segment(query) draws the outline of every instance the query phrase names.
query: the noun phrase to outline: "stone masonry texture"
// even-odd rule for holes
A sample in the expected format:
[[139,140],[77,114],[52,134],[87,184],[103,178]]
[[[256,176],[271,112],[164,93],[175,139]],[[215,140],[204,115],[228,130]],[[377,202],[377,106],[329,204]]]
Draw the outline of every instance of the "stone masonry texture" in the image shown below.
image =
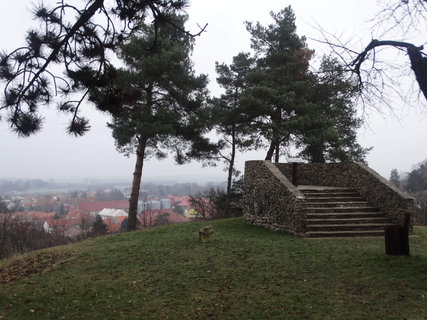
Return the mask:
[[[291,163],[277,163],[273,164],[269,161],[246,161],[245,166],[244,189],[243,197],[244,205],[244,220],[249,223],[261,226],[270,229],[288,231],[298,235],[305,235],[306,214],[305,209],[305,196],[291,183],[293,171]],[[413,199],[364,164],[360,163],[298,163],[298,185],[326,186],[352,188],[383,212],[396,224],[403,226],[405,222],[405,212],[413,216]]]

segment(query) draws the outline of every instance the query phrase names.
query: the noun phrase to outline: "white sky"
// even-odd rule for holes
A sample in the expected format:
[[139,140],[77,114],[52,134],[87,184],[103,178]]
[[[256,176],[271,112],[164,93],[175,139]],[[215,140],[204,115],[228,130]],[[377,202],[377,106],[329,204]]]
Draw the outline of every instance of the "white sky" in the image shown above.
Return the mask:
[[[216,85],[214,67],[215,61],[230,63],[234,55],[250,49],[249,35],[244,26],[243,21],[259,21],[266,25],[271,22],[269,15],[270,10],[276,12],[291,4],[297,17],[298,34],[307,36],[309,47],[316,50],[316,57],[328,52],[328,48],[309,39],[321,37],[316,25],[345,39],[351,39],[359,50],[375,35],[375,31],[370,30],[367,22],[377,10],[376,2],[371,0],[306,0],[292,1],[266,0],[262,1],[248,0],[193,0],[188,11],[190,18],[188,27],[193,30],[197,30],[196,23],[203,25],[209,23],[206,33],[197,39],[193,57],[197,72],[210,74],[210,90],[214,96],[220,92]],[[105,124],[108,118],[87,105],[84,113],[89,116],[92,128],[84,137],[74,138],[67,135],[64,130],[67,120],[65,116],[58,114],[53,105],[45,114],[45,124],[42,132],[29,138],[21,139],[11,133],[6,122],[0,120],[0,178],[40,178],[45,179],[118,178],[131,179],[134,165],[134,157],[126,158],[115,150],[113,138]],[[365,147],[374,147],[367,158],[369,166],[387,178],[393,168],[403,171],[410,171],[412,165],[427,158],[427,110],[420,104],[404,105],[397,100],[393,115],[387,112],[383,114],[372,111],[368,113],[368,124],[359,132],[359,142]],[[215,168],[202,168],[198,163],[182,166],[175,166],[172,160],[159,161],[152,158],[144,164],[143,180],[175,180],[179,182],[198,181],[219,181],[227,179],[221,164]],[[0,50],[10,51],[23,44],[25,32],[33,22],[28,11],[32,2],[24,0],[3,1],[0,13]],[[245,160],[264,159],[265,150],[238,155],[238,166],[241,171]],[[57,0],[50,0],[54,5]],[[6,115],[3,111],[0,116]]]

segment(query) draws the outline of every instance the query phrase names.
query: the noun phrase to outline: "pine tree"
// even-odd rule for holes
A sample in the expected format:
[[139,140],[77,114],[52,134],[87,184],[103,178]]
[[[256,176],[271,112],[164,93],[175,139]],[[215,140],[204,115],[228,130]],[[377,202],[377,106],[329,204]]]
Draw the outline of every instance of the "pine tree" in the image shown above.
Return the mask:
[[397,169],[393,169],[390,174],[390,182],[394,184],[396,187],[400,187],[400,177],[399,173]]
[[307,48],[304,37],[299,37],[296,33],[295,16],[290,6],[277,13],[270,13],[275,23],[265,27],[258,23],[254,24],[247,21],[246,26],[251,35],[252,48],[256,51],[257,67],[247,78],[252,85],[250,89],[246,90],[243,102],[250,108],[255,130],[268,141],[269,146],[265,160],[271,160],[274,152],[276,152],[276,161],[278,161],[280,145],[288,145],[293,139],[293,121],[299,108],[305,103],[304,96],[306,92],[308,64],[313,52]]
[[[127,68],[110,71],[116,74],[116,80],[111,85],[91,91],[90,99],[99,105],[105,104],[120,108],[121,112],[113,116],[112,120],[109,124],[118,150],[127,155],[136,153],[136,162],[133,178],[129,209],[128,230],[136,230],[137,205],[142,174],[144,159],[154,156],[160,159],[167,157],[167,151],[173,151],[177,163],[182,163],[190,158],[202,156],[203,152],[210,150],[211,146],[203,135],[207,128],[203,119],[205,111],[204,104],[207,93],[206,87],[207,79],[206,75],[195,76],[189,56],[193,45],[193,38],[184,32],[177,32],[176,26],[183,29],[185,17],[175,16],[168,19],[175,21],[175,27],[167,23],[156,29],[149,25],[144,25],[140,34],[131,38],[129,42],[122,46],[119,54]],[[115,100],[109,98],[113,92]],[[155,40],[157,46],[151,47]]]
[[422,191],[427,190],[427,163],[423,162],[418,167],[414,169],[409,173],[406,186],[406,190],[409,192],[418,192]]
[[95,220],[93,224],[92,225],[92,232],[94,236],[97,236],[106,234],[108,231],[108,227],[103,221],[101,216],[99,215],[97,215]]
[[[54,96],[61,95],[61,101],[58,106],[59,111],[71,114],[71,120],[67,129],[70,134],[82,135],[90,128],[88,119],[80,116],[79,109],[88,96],[91,90],[106,86],[115,80],[116,73],[108,72],[111,68],[110,59],[121,43],[137,32],[146,20],[152,21],[154,29],[166,24],[185,33],[173,20],[168,19],[170,14],[182,11],[187,4],[186,0],[165,1],[161,0],[118,0],[107,2],[103,0],[89,0],[82,6],[75,5],[62,0],[53,7],[48,7],[42,1],[34,11],[34,16],[40,23],[39,27],[28,31],[25,45],[9,53],[0,53],[0,79],[5,85],[1,109],[9,112],[8,120],[13,130],[21,136],[25,137],[40,131],[42,123],[40,107],[52,103]],[[110,108],[118,104],[97,104],[100,110],[116,114],[121,110]],[[155,38],[149,47],[156,46]],[[115,99],[113,91],[109,99]]]
[[356,108],[353,101],[357,90],[357,85],[346,76],[343,66],[339,64],[337,60],[329,57],[323,57],[319,71],[310,75],[310,83],[308,93],[306,97],[307,101],[298,112],[295,122],[296,145],[302,148],[300,156],[313,162],[354,161],[363,161],[370,148],[364,148],[357,143],[357,130],[362,124],[362,120],[357,117]]
[[213,100],[212,113],[217,133],[220,135],[221,139],[218,144],[223,148],[219,153],[219,158],[224,161],[228,175],[227,178],[227,185],[226,198],[224,212],[225,217],[229,216],[232,188],[232,180],[233,176],[238,174],[234,168],[237,150],[243,151],[256,147],[257,139],[250,131],[248,125],[249,121],[248,112],[240,102],[241,96],[243,92],[247,87],[247,81],[246,77],[253,67],[254,61],[247,53],[241,53],[233,58],[233,62],[230,66],[216,63],[217,82],[226,92],[219,97]]
[[257,132],[269,142],[266,160],[271,160],[274,153],[276,163],[279,159],[280,146],[298,147],[301,156],[314,162],[339,161],[363,161],[369,149],[361,147],[357,142],[357,130],[363,123],[357,116],[353,98],[357,90],[357,84],[345,79],[343,67],[336,61],[327,57],[323,59],[319,73],[309,72],[309,63],[314,52],[307,48],[304,37],[300,37],[296,34],[295,17],[292,8],[288,7],[276,14],[271,14],[275,23],[263,28],[260,24],[247,23],[247,27],[252,37],[252,45],[256,53],[256,68],[247,75],[249,87],[244,93],[241,100],[247,107],[252,123],[253,132]]

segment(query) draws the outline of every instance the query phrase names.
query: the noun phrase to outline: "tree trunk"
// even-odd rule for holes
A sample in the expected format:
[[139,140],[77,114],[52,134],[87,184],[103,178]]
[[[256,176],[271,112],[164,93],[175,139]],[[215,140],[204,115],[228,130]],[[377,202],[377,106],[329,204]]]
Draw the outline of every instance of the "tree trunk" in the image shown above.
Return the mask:
[[422,92],[423,92],[425,98],[427,101],[427,57],[423,57],[420,50],[418,50],[414,48],[409,47],[407,50],[410,58],[411,63],[411,67],[415,73],[416,79]]
[[411,62],[411,67],[413,70],[420,88],[420,89],[427,100],[427,58],[422,55],[423,46],[418,46],[418,47],[411,43],[396,41],[385,40],[381,41],[373,39],[368,45],[365,50],[360,53],[352,63],[355,72],[359,78],[360,84],[362,81],[360,69],[362,64],[366,59],[368,52],[373,49],[380,46],[393,46],[399,48],[406,48]]
[[233,172],[235,157],[236,150],[235,133],[235,128],[233,125],[232,132],[232,147],[230,161],[228,171],[227,190],[225,208],[225,218],[228,218],[230,209],[231,197],[232,176]]
[[272,159],[273,154],[275,149],[275,144],[272,140],[270,143],[270,146],[267,152],[265,160],[267,160],[271,161]]
[[136,230],[137,220],[137,208],[140,189],[144,157],[145,150],[146,146],[146,138],[140,138],[138,144],[136,154],[136,160],[135,169],[133,174],[133,178],[131,196],[129,200],[128,228],[128,231]]
[[279,149],[280,145],[278,142],[275,147],[275,163],[278,163],[279,161]]
[[[272,124],[273,126],[273,133],[272,138],[269,149],[266,156],[265,160],[267,160],[271,161],[275,150],[278,150],[280,138],[279,139],[278,134],[275,129],[275,125],[280,123],[282,119],[281,110],[279,106],[275,111],[271,117]],[[275,159],[277,163],[278,161],[278,151],[276,151],[276,155]]]

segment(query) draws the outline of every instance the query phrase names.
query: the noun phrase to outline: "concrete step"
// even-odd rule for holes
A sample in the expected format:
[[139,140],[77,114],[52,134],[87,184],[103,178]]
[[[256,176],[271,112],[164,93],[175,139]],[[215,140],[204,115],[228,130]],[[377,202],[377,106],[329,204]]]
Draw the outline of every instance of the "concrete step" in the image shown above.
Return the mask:
[[306,227],[308,232],[315,231],[324,231],[322,232],[329,231],[368,231],[377,230],[384,231],[384,228],[390,226],[395,225],[391,223],[361,223],[363,224],[356,223],[351,224],[310,224],[306,225]]
[[356,231],[311,231],[306,233],[308,237],[313,238],[317,238],[338,237],[384,237],[384,230],[378,230],[362,231],[358,230]]

